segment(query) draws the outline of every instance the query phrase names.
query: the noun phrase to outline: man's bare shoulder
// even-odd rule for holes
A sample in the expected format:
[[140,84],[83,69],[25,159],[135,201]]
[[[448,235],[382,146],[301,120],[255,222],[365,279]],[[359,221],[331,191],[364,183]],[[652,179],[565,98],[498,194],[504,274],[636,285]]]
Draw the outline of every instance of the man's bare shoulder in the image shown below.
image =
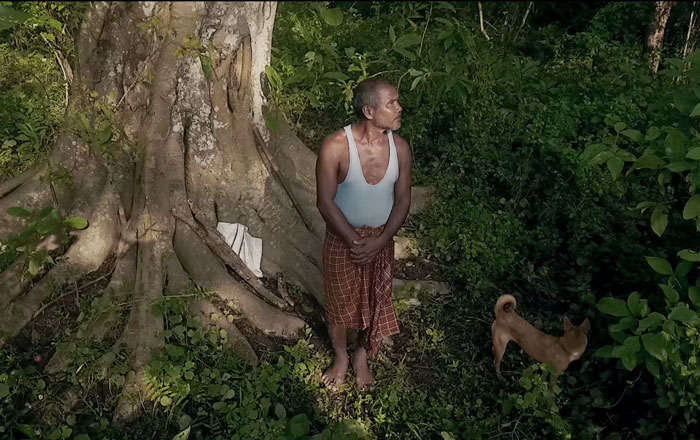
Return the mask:
[[347,135],[344,129],[340,129],[328,135],[323,141],[321,145],[321,151],[330,153],[342,151],[346,147],[347,143]]
[[393,132],[395,145],[396,146],[397,154],[402,155],[406,155],[411,156],[411,149],[409,145],[406,140],[399,135]]

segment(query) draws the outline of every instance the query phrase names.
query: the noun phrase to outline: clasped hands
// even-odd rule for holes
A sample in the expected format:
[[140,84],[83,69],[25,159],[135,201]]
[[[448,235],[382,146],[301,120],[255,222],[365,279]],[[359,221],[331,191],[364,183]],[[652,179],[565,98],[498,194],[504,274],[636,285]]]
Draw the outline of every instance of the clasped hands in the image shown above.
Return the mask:
[[380,236],[367,236],[369,237],[360,238],[352,241],[350,253],[352,261],[356,264],[363,265],[371,262],[379,251],[387,244],[387,240]]

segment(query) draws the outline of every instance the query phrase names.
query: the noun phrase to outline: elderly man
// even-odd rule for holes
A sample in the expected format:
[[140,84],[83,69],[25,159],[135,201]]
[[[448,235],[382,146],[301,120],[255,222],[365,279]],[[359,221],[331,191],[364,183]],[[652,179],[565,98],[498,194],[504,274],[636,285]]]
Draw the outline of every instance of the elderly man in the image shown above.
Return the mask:
[[354,91],[353,106],[359,121],[329,135],[322,144],[316,166],[317,188],[317,206],[326,223],[326,234],[324,244],[324,273],[326,293],[326,315],[335,356],[334,364],[323,374],[322,383],[334,390],[344,382],[350,361],[347,350],[348,328],[358,329],[358,344],[351,363],[357,379],[358,390],[366,390],[375,382],[367,361],[377,354],[383,337],[400,332],[392,300],[392,290],[394,266],[394,236],[406,219],[410,206],[412,157],[410,148],[406,141],[392,131],[400,129],[402,109],[397,89],[382,78],[371,78],[360,83]]

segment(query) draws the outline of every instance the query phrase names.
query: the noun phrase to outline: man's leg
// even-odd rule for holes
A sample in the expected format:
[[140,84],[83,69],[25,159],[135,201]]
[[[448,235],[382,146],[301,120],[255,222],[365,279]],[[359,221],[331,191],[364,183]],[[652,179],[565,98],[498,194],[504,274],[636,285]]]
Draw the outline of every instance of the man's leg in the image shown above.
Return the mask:
[[368,354],[366,348],[367,337],[368,337],[367,331],[361,331],[358,335],[357,347],[353,355],[352,364],[353,362],[353,369],[356,376],[358,389],[362,391],[367,389],[374,384],[375,379],[368,365]]
[[349,359],[347,351],[347,336],[348,332],[347,328],[335,325],[329,325],[329,332],[331,340],[335,353],[335,359],[333,365],[326,370],[322,377],[322,382],[332,390],[337,390],[338,386],[344,382],[349,363]]

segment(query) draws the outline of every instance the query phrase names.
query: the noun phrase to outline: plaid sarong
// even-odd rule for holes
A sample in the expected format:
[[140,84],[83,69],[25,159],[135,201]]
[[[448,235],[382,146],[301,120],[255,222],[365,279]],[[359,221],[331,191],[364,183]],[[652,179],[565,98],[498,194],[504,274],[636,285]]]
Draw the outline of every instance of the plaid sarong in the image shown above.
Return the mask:
[[[324,243],[324,273],[326,296],[326,316],[329,324],[358,329],[367,331],[366,347],[370,358],[378,353],[381,342],[384,337],[398,333],[399,329],[396,315],[392,300],[394,265],[394,245],[393,240],[377,253],[373,261],[364,265],[357,265],[351,260],[350,247],[337,235],[327,228]],[[378,236],[384,227],[365,227],[355,229],[361,237]]]

